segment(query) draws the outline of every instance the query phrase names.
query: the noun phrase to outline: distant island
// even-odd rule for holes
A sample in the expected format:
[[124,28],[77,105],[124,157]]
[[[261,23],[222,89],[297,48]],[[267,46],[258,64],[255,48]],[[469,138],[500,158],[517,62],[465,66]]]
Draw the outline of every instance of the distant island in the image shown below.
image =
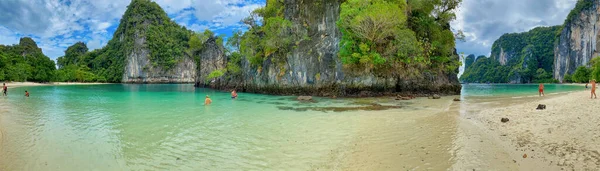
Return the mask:
[[364,3],[360,0],[341,1],[331,0],[307,3],[297,3],[290,1],[267,0],[267,5],[254,11],[243,22],[249,29],[245,32],[235,32],[227,41],[208,30],[200,33],[193,32],[171,20],[159,5],[149,0],[132,0],[111,39],[104,48],[89,51],[85,43],[79,42],[69,47],[56,63],[43,54],[32,39],[23,37],[18,45],[0,46],[0,80],[8,81],[65,82],[156,83],[193,83],[197,86],[228,90],[236,88],[240,91],[283,95],[288,94],[328,96],[376,96],[396,94],[426,95],[431,94],[459,94],[461,87],[457,77],[458,69],[461,65],[455,46],[455,38],[460,38],[461,34],[452,32],[449,23],[455,19],[454,9],[460,4],[459,0],[445,2],[423,3],[416,1],[375,1],[371,3]]
[[468,55],[465,59],[465,71],[460,78],[461,82],[470,83],[567,83],[576,82],[580,83],[587,82],[591,79],[600,80],[600,60],[596,45],[598,40],[593,18],[600,15],[595,9],[593,0],[580,0],[569,14],[563,25],[550,27],[539,27],[523,33],[515,33],[505,34],[493,43],[491,57]]

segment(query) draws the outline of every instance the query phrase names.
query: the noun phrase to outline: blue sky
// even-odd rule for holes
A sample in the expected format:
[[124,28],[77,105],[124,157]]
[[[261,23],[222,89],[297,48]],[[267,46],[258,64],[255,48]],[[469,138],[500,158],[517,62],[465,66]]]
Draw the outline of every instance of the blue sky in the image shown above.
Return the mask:
[[[130,0],[0,0],[0,44],[17,44],[20,37],[27,36],[32,37],[43,50],[45,54],[53,59],[63,55],[66,48],[79,41],[85,42],[91,50],[100,48],[106,44],[116,29],[129,1]],[[493,42],[504,33],[523,32],[538,26],[548,26],[562,24],[567,14],[573,7],[577,0],[464,0],[457,12],[457,19],[451,23],[453,30],[463,30],[466,36],[466,42],[457,42],[457,48],[460,53],[482,55],[489,55]],[[229,35],[235,30],[244,28],[239,21],[249,15],[250,11],[265,5],[265,0],[154,0],[163,8],[174,21],[194,31],[212,30],[218,34],[225,34]]]
[[[53,59],[64,55],[64,50],[68,47],[79,41],[85,42],[90,50],[105,46],[118,26],[120,20],[130,1],[126,0],[0,0],[0,44],[18,44],[20,38],[25,36],[32,37],[47,56]],[[265,5],[265,0],[152,0],[159,4],[173,20],[191,30],[201,32],[208,28],[216,33],[230,35],[234,30],[245,29],[239,21],[249,15],[250,11]]]

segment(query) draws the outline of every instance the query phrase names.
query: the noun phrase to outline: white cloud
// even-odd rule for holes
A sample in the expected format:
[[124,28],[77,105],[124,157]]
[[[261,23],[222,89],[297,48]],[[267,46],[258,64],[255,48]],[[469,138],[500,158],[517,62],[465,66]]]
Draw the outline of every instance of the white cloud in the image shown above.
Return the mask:
[[[0,18],[0,44],[17,44],[20,38],[26,36],[32,37],[43,50],[46,55],[54,59],[64,54],[64,50],[69,46],[79,41],[86,42],[90,50],[104,47],[113,36],[109,30],[118,24],[130,1],[120,0],[107,1],[103,0],[79,0],[75,1],[53,0],[0,0],[0,10],[2,14]],[[240,27],[239,21],[248,15],[250,11],[262,6],[265,2],[255,2],[240,0],[153,0],[158,4],[178,23],[185,26],[194,31],[212,30],[230,27]]]
[[464,31],[466,42],[457,42],[457,48],[459,52],[463,52],[467,54],[485,55],[489,56],[493,42],[505,33],[523,32],[539,26],[549,26],[562,24],[567,15],[574,6],[577,0],[555,0],[551,2],[547,0],[464,0],[457,12],[457,19],[451,23],[453,29]]

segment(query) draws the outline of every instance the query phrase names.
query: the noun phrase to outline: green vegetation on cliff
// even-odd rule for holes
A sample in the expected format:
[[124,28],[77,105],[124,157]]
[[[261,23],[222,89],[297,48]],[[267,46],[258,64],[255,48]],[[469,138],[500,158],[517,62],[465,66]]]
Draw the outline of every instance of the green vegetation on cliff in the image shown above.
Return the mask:
[[[561,26],[555,26],[553,27],[539,27],[523,33],[515,33],[505,34],[495,41],[492,47],[492,56],[489,61],[485,60],[481,61],[478,59],[469,67],[465,68],[465,72],[461,77],[461,81],[466,82],[482,82],[503,83],[514,82],[521,83],[544,82],[556,82],[552,77],[552,70],[554,54],[553,50],[557,32],[561,30]],[[495,75],[500,72],[505,76],[500,77]]]
[[119,26],[106,46],[100,49],[88,53],[84,43],[80,42],[70,47],[65,52],[65,56],[58,59],[59,71],[58,81],[107,82],[121,82],[124,73],[126,58],[133,53],[142,54],[140,48],[147,49],[152,67],[158,67],[167,71],[171,69],[185,56],[189,46],[188,41],[195,35],[184,27],[180,26],[170,19],[160,6],[154,2],[147,0],[133,0],[128,7],[120,22]]
[[468,55],[465,59],[465,63],[464,65],[465,67],[465,71],[468,68],[475,62],[476,58],[474,54],[472,54]]
[[593,6],[594,0],[578,0],[573,10],[570,11],[564,23],[565,25],[568,24],[573,21],[574,18],[578,15],[584,10],[589,8]]
[[586,83],[593,79],[598,80],[596,81],[600,80],[600,57],[594,57],[589,63],[590,67],[583,66],[579,66],[573,74],[573,75],[566,74],[563,81],[565,82],[582,83]]
[[[342,1],[340,15],[337,25],[343,36],[340,45],[339,56],[348,69],[360,72],[373,72],[377,75],[388,76],[406,76],[417,75],[423,72],[434,72],[441,71],[449,73],[456,73],[460,63],[455,51],[455,35],[450,29],[449,22],[455,19],[454,10],[462,0],[434,1],[421,1],[417,0],[403,1],[375,0],[366,1],[361,0]],[[249,30],[240,36],[238,43],[240,54],[248,59],[252,65],[260,69],[266,60],[276,64],[286,63],[286,55],[292,50],[310,39],[306,32],[307,27],[297,27],[284,17],[284,2],[280,0],[267,0],[267,5],[254,11],[250,17],[244,19],[244,23],[249,26]]]
[[359,0],[348,0],[342,4],[340,18],[337,24],[343,35],[340,45],[340,56],[343,62],[350,68],[362,71],[373,71],[377,74],[384,75],[391,74],[395,76],[400,76],[416,74],[422,70],[437,70],[449,72],[454,72],[461,65],[455,52],[455,37],[449,26],[449,22],[456,18],[453,11],[461,1],[457,0],[441,1],[396,1],[374,0],[369,1]]
[[20,44],[9,46],[0,45],[0,81],[27,81],[48,82],[54,80],[55,62],[43,54],[41,49],[37,47],[37,45],[31,38],[25,37],[20,39]]

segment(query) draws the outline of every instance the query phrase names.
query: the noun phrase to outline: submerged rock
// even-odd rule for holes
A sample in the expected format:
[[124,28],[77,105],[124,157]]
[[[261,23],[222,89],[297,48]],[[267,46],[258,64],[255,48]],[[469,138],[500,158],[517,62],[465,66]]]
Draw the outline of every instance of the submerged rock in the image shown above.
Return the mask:
[[312,96],[299,96],[297,99],[297,100],[302,101],[308,101],[312,100]]
[[439,94],[435,94],[431,96],[429,96],[429,99],[441,99],[441,96],[437,95]]
[[278,109],[283,110],[291,110],[300,112],[309,110],[316,111],[327,112],[331,111],[336,112],[357,111],[359,110],[370,111],[378,111],[392,109],[397,109],[402,107],[400,106],[393,106],[383,105],[374,103],[372,104],[367,106],[349,107],[294,107],[282,106],[278,106]]
[[462,101],[458,98],[454,98],[453,101]]
[[510,120],[507,118],[501,118],[501,122],[504,123],[508,122]]

